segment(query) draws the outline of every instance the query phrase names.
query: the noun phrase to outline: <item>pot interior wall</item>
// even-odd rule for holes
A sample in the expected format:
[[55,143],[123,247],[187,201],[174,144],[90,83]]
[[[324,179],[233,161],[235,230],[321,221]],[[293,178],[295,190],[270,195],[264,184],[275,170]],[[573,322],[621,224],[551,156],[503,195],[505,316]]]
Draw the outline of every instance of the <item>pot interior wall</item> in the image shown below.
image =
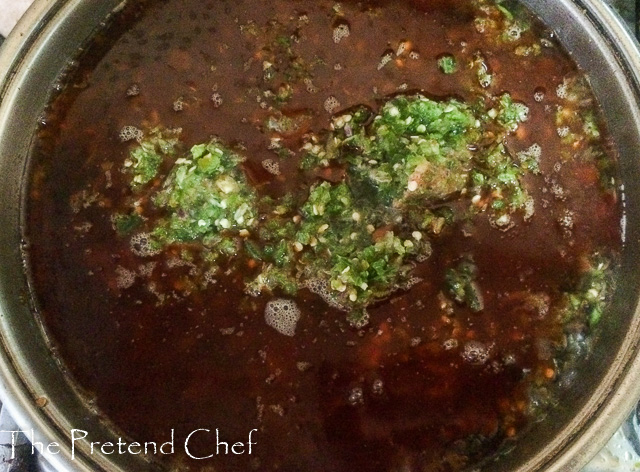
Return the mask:
[[[0,198],[4,205],[0,219],[0,338],[5,348],[0,353],[0,371],[5,381],[4,394],[23,428],[36,428],[36,437],[43,441],[67,442],[70,428],[86,429],[98,441],[113,440],[115,436],[100,420],[66,380],[47,346],[45,335],[28,306],[28,281],[24,274],[20,227],[23,192],[33,134],[57,78],[69,59],[119,4],[121,0],[49,2],[37,0],[35,6],[6,43],[0,57]],[[576,470],[588,460],[575,454],[596,452],[615,430],[618,417],[607,417],[609,409],[621,409],[620,419],[636,398],[636,390],[629,390],[628,379],[635,379],[640,366],[637,362],[638,317],[636,313],[640,275],[640,249],[638,239],[632,236],[640,232],[640,182],[633,177],[640,175],[640,162],[635,153],[640,147],[640,125],[637,84],[624,53],[614,53],[614,47],[633,48],[614,39],[603,40],[602,31],[612,26],[611,22],[592,21],[584,11],[594,12],[593,4],[580,5],[566,0],[525,0],[558,35],[561,41],[588,75],[602,106],[620,153],[622,180],[625,184],[627,237],[621,277],[611,312],[602,324],[603,331],[593,356],[587,360],[576,382],[564,392],[564,402],[551,418],[537,425],[521,439],[510,453],[486,465],[483,470],[496,472],[534,470]],[[136,456],[126,455],[103,457],[85,452],[72,460],[68,451],[53,458],[60,470],[150,470],[150,466],[141,464]],[[579,427],[600,431],[584,446],[585,440],[576,432]],[[35,399],[41,397],[49,399],[44,409],[35,406]],[[550,460],[555,453],[563,450],[572,452]],[[609,426],[599,429],[597,421],[603,421]],[[624,391],[612,394],[621,385]]]

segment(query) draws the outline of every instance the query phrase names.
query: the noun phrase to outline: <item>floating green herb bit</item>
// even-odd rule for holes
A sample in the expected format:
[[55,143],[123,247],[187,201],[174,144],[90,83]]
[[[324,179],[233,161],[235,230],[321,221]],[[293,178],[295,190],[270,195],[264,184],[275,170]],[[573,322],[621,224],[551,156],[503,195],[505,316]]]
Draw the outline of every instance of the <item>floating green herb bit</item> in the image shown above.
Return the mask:
[[490,72],[489,67],[484,57],[480,54],[477,53],[470,66],[476,70],[476,75],[479,84],[482,88],[486,88],[490,87],[493,83],[493,76]]
[[606,306],[608,298],[613,289],[613,281],[610,267],[611,263],[608,259],[600,254],[594,254],[588,262],[588,268],[581,276],[575,291],[565,293],[558,310],[558,315],[567,322],[571,321],[584,322],[591,327],[595,326],[600,320]]
[[448,269],[445,275],[445,281],[448,294],[459,304],[468,306],[468,308],[475,312],[483,311],[484,303],[482,294],[476,281],[478,269],[472,259],[468,258],[464,258],[455,268]]
[[167,129],[155,128],[149,132],[147,136],[140,141],[138,146],[132,149],[128,158],[124,164],[125,170],[133,175],[131,183],[131,188],[136,189],[143,185],[148,183],[156,177],[161,164],[166,156],[170,156],[176,154],[176,148],[181,129]]
[[501,143],[496,145],[488,152],[476,156],[475,166],[471,173],[471,192],[483,198],[489,206],[492,214],[491,222],[501,229],[509,229],[512,225],[510,214],[517,210],[525,210],[525,220],[533,215],[533,200],[522,183],[522,178],[527,171],[523,165],[517,165],[505,149],[504,145]]
[[466,187],[468,173],[471,167],[472,153],[468,147],[480,137],[479,122],[468,105],[453,99],[440,102],[417,95],[409,97],[400,96],[386,102],[369,126],[351,126],[351,133],[346,125],[336,134],[340,142],[340,160],[348,164],[350,177],[361,185],[375,189],[377,201],[385,205],[400,205],[408,199],[419,199],[433,202],[445,199]]
[[163,244],[199,241],[207,244],[211,236],[226,231],[236,234],[242,230],[249,230],[256,225],[256,197],[254,189],[248,184],[239,164],[243,161],[242,157],[226,148],[218,142],[214,140],[208,143],[193,146],[189,154],[183,158],[178,159],[159,192],[152,198],[156,207],[166,212],[166,216],[158,221],[152,235]]
[[446,54],[439,57],[437,61],[439,69],[445,74],[454,74],[457,70],[457,62],[454,56],[449,54]]
[[497,121],[509,131],[511,132],[515,131],[522,122],[527,121],[529,114],[529,108],[524,104],[513,100],[509,94],[505,93],[500,96],[499,100],[497,116]]
[[511,43],[520,41],[523,34],[531,28],[529,22],[522,13],[522,8],[518,5],[510,2],[509,7],[505,6],[504,2],[489,0],[475,0],[474,3],[477,10],[476,17],[474,21],[474,25],[477,31],[494,41],[504,43]]
[[139,227],[140,227],[144,220],[137,214],[133,213],[125,215],[121,214],[113,216],[113,223],[115,228],[119,235],[123,236],[131,233]]
[[351,309],[365,307],[374,301],[384,298],[408,282],[411,277],[411,260],[420,254],[428,255],[430,248],[428,241],[409,237],[404,239],[389,229],[374,226],[378,221],[372,210],[363,204],[357,205],[347,184],[332,185],[325,182],[313,188],[306,203],[300,209],[304,218],[295,239],[304,248],[299,259],[307,278],[319,279],[327,284],[329,296],[334,304]]

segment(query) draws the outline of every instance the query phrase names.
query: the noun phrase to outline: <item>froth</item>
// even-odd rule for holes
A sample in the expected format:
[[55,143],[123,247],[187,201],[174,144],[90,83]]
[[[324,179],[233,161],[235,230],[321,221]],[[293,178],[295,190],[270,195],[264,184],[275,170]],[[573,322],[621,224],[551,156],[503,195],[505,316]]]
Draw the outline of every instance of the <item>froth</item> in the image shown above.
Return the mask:
[[155,255],[160,252],[158,249],[154,248],[151,242],[151,234],[142,232],[135,235],[131,238],[130,245],[132,252],[136,255],[142,257],[147,257]]
[[275,299],[267,303],[265,310],[265,320],[268,325],[280,333],[287,336],[294,336],[296,327],[299,320],[301,312],[294,301],[285,299]]
[[120,132],[119,136],[122,142],[127,142],[133,140],[140,141],[143,136],[143,132],[135,126],[128,125],[123,127]]
[[472,340],[465,343],[461,355],[466,362],[470,364],[477,365],[481,365],[485,364],[488,360],[490,356],[489,348],[485,344],[481,342]]
[[340,106],[340,103],[335,96],[330,96],[325,100],[324,105],[324,107],[327,112],[331,114],[332,114],[338,110]]
[[271,174],[276,175],[280,175],[280,172],[279,163],[271,159],[266,159],[262,161],[262,165],[265,170]]

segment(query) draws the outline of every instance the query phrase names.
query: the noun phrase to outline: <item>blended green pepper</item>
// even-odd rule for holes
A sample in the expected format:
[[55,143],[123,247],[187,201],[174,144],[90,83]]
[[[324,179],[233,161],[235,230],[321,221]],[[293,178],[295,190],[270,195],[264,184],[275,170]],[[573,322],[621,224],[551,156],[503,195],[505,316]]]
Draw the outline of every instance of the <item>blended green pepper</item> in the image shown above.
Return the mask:
[[[173,166],[160,185],[149,186],[149,196],[158,217],[140,219],[136,225],[146,225],[154,249],[161,250],[173,245],[200,245],[203,260],[216,265],[225,260],[229,264],[251,261],[245,289],[250,295],[278,291],[292,295],[304,287],[321,294],[328,303],[349,313],[348,320],[359,327],[367,322],[367,307],[416,282],[412,268],[431,254],[429,234],[438,234],[457,218],[455,212],[440,204],[459,199],[464,195],[480,195],[490,203],[491,215],[507,215],[524,207],[529,198],[520,179],[529,168],[509,156],[501,140],[527,118],[526,109],[505,94],[497,98],[493,113],[484,111],[484,101],[469,105],[454,99],[435,101],[420,95],[398,96],[386,102],[377,114],[364,106],[333,118],[332,128],[323,139],[310,135],[303,147],[302,171],[315,173],[330,165],[344,167],[345,175],[343,182],[316,182],[306,195],[287,195],[278,199],[260,196],[249,183],[242,168],[243,157],[216,140],[194,146],[176,159],[176,142],[166,140],[158,130],[132,150],[131,156],[148,156],[136,160],[134,182],[136,190],[156,177],[163,161],[173,159]],[[455,298],[477,311],[482,305],[470,272],[459,269],[447,275]],[[122,217],[115,222],[123,234],[135,230],[134,222]],[[274,121],[273,128],[282,124]]]

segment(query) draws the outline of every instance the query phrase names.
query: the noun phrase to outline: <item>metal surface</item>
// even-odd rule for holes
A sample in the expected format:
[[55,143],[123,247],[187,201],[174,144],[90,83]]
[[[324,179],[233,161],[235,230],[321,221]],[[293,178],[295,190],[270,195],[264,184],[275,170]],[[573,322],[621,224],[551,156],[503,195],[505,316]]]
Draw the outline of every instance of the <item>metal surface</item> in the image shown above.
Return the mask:
[[[0,376],[3,384],[0,393],[22,429],[33,429],[36,441],[67,443],[60,454],[48,456],[58,470],[94,471],[154,470],[135,456],[90,454],[85,445],[72,460],[68,436],[72,428],[88,430],[97,441],[114,440],[116,435],[100,419],[98,414],[66,380],[47,346],[44,331],[33,316],[27,302],[29,289],[23,270],[20,227],[24,179],[27,171],[29,151],[37,121],[48,99],[52,85],[68,60],[108,15],[119,6],[120,0],[37,0],[0,50],[0,200],[4,205],[0,218],[0,352]],[[511,452],[480,468],[485,471],[498,472],[546,471],[551,472],[571,472],[580,470],[605,444],[628,415],[640,394],[640,314],[638,308],[640,273],[640,161],[636,151],[640,148],[640,57],[636,43],[607,5],[598,0],[524,0],[557,34],[561,41],[589,76],[620,152],[622,179],[625,185],[627,237],[619,286],[609,316],[603,321],[601,339],[591,357],[585,361],[577,382],[563,392],[563,404],[547,420],[536,425],[515,444]]]

